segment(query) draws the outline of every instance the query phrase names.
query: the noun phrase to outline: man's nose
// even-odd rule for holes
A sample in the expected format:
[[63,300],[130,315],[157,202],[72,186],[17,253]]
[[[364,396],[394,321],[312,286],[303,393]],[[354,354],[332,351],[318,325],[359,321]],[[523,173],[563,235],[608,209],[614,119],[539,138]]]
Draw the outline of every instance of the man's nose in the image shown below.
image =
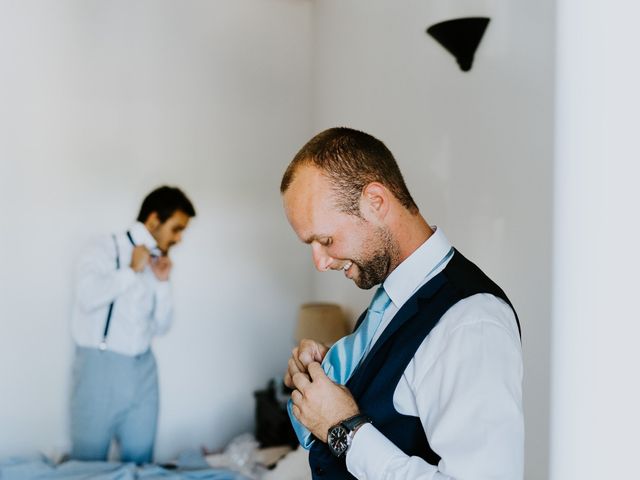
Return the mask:
[[313,261],[315,266],[318,271],[323,272],[329,270],[330,266],[333,261],[332,257],[326,253],[324,247],[318,244],[312,244],[312,253]]

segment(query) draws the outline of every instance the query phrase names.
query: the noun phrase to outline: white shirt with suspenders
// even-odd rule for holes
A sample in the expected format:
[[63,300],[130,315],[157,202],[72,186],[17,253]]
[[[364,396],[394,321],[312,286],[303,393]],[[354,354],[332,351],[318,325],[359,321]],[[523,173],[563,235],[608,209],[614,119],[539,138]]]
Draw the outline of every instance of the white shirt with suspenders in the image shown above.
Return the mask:
[[103,349],[129,356],[135,356],[146,352],[150,347],[152,338],[156,335],[162,335],[169,329],[172,319],[172,301],[169,281],[158,281],[148,265],[140,274],[129,268],[134,245],[144,245],[155,255],[159,254],[155,240],[142,223],[136,222],[126,233],[102,237],[83,251],[78,262],[75,281],[75,296],[72,314],[72,336],[78,346],[89,348]]

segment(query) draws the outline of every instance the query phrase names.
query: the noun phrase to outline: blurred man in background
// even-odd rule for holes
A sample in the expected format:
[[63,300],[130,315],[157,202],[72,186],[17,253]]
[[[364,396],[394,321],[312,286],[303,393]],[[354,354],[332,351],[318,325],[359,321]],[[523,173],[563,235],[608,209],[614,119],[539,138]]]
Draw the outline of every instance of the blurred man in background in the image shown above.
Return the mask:
[[71,458],[81,460],[106,460],[112,440],[118,441],[122,461],[143,464],[152,462],[158,414],[158,385],[156,363],[151,348],[152,337],[167,333],[172,321],[172,301],[169,281],[172,265],[169,255],[170,249],[179,242],[195,211],[191,202],[179,188],[163,186],[149,193],[143,202],[136,222],[125,232],[101,238],[89,246],[80,256],[76,273],[75,296],[72,314],[72,334],[76,345],[71,402]]

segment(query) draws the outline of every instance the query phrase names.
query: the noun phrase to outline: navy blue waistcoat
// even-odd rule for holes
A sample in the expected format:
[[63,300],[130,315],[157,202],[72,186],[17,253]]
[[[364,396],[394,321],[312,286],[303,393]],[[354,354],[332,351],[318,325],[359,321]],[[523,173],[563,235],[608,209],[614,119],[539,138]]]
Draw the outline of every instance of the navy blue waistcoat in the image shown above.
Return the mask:
[[[378,430],[407,455],[420,457],[435,466],[441,458],[431,448],[419,418],[398,413],[393,406],[393,394],[403,373],[419,347],[446,311],[458,301],[479,293],[488,293],[500,298],[513,307],[503,291],[474,264],[456,251],[447,266],[437,275],[423,286],[402,306],[346,385],[356,400],[361,411],[369,416]],[[323,442],[316,440],[310,449],[309,460],[313,479],[355,479],[347,470],[344,459],[337,459]],[[365,311],[358,321],[358,325],[364,319]]]

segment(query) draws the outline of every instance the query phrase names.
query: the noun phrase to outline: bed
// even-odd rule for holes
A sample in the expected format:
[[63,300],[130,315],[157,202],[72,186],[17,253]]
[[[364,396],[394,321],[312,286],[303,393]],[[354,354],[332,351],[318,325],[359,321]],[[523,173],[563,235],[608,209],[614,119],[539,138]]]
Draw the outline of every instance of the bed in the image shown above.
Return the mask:
[[233,470],[212,467],[207,463],[205,457],[200,454],[193,452],[180,455],[177,461],[171,464],[138,466],[130,463],[104,462],[67,461],[57,464],[41,454],[31,457],[15,457],[0,462],[0,480],[55,480],[59,479],[72,480],[135,480],[139,479],[150,480],[245,480],[249,478]]
[[88,462],[71,460],[57,463],[43,455],[15,457],[0,461],[0,480],[189,480],[311,480],[307,452],[300,448],[292,450],[288,447],[274,447],[262,449],[256,449],[244,458],[238,454],[236,441],[235,451],[227,449],[222,453],[205,455],[199,452],[186,452],[180,455],[175,462],[141,466],[129,463],[113,462]]

